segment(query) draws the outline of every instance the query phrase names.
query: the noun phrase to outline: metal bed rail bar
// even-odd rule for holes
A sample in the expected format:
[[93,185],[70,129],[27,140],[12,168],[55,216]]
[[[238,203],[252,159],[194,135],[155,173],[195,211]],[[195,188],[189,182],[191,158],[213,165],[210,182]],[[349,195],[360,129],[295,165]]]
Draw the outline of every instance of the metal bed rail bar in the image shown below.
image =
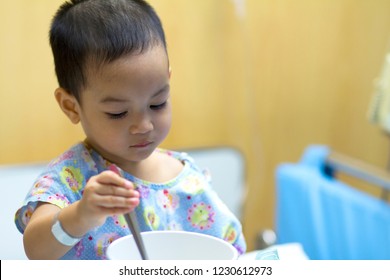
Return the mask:
[[387,199],[388,193],[390,190],[390,173],[384,169],[379,168],[373,165],[367,163],[363,161],[341,154],[337,152],[331,151],[327,158],[325,163],[327,167],[328,167],[335,171],[342,172],[346,174],[362,180],[366,182],[380,187],[383,189],[382,196],[383,199]]

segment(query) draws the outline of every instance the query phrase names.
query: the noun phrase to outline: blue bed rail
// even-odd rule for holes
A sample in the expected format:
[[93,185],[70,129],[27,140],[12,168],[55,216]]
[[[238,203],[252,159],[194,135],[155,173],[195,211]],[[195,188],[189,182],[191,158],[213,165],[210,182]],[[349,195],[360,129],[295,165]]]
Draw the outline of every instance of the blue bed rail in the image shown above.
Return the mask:
[[314,145],[307,147],[299,163],[284,163],[278,166],[276,172],[276,231],[279,244],[295,242],[301,243],[305,251],[310,259],[325,260],[369,260],[390,259],[390,206],[387,202],[356,189],[334,178],[329,172],[325,172],[326,159],[330,151],[327,146]]

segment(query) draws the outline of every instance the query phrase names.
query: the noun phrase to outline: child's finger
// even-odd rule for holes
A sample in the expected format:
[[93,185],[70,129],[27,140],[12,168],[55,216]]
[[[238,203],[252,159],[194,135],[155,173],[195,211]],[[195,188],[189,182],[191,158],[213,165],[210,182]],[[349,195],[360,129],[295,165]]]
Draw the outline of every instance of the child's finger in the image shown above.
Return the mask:
[[98,185],[96,189],[96,193],[103,196],[115,196],[129,198],[134,197],[138,198],[140,196],[138,191],[137,191],[132,188],[125,188],[119,187],[116,185]]
[[109,170],[115,173],[119,176],[123,178],[124,178],[123,173],[123,172],[117,165],[113,164],[112,164],[108,167],[109,169]]
[[98,204],[102,207],[109,208],[133,208],[137,206],[139,202],[139,198],[137,197],[128,198],[117,196],[105,196],[100,199],[100,203]]
[[97,182],[104,185],[110,185],[119,186],[127,188],[134,188],[134,185],[128,180],[127,180],[116,173],[112,171],[104,171],[98,175]]

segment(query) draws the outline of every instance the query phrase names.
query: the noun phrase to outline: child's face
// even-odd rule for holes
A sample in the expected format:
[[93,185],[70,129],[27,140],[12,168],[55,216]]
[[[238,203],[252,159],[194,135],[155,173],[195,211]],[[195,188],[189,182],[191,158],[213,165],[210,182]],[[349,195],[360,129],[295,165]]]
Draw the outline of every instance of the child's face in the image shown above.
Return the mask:
[[86,89],[81,92],[81,104],[79,108],[80,120],[88,141],[103,157],[119,165],[126,165],[146,159],[166,137],[171,125],[170,89],[169,84],[170,74],[167,55],[163,47],[157,46],[141,54],[126,56],[103,66],[95,73],[88,76]]

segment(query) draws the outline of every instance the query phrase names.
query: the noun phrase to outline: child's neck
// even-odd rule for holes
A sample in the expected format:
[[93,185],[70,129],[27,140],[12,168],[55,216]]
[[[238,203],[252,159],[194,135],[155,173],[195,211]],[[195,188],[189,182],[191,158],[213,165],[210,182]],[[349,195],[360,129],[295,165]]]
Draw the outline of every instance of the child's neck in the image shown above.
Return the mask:
[[183,167],[183,163],[177,159],[166,154],[158,151],[154,151],[148,158],[142,161],[121,166],[118,166],[125,171],[140,179],[151,182],[156,183],[162,183],[167,182],[175,178],[182,171]]

